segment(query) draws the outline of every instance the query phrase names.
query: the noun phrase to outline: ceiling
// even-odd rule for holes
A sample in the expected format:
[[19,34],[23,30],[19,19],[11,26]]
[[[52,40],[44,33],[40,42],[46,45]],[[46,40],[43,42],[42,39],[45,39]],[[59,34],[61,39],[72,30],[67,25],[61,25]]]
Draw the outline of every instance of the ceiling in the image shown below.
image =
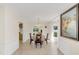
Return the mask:
[[49,21],[53,20],[53,18],[62,13],[65,9],[69,8],[75,4],[73,3],[17,3],[15,4],[7,4],[7,5],[12,7],[13,8],[18,12],[21,17],[29,21],[36,21],[39,17],[39,21]]

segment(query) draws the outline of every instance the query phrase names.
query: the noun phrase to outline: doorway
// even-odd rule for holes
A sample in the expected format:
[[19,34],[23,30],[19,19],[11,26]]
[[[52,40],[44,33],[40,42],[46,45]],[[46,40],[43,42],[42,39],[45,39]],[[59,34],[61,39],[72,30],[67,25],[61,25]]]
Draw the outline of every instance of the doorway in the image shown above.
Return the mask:
[[23,40],[23,23],[19,23],[19,48],[22,44]]

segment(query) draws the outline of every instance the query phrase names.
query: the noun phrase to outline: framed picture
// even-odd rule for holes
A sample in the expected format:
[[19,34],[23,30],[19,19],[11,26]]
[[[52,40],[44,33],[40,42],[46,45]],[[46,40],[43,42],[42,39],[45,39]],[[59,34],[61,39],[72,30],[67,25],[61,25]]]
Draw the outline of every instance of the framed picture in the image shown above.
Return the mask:
[[39,28],[35,26],[33,29],[33,32],[39,32]]
[[77,4],[65,12],[61,14],[60,19],[61,17],[60,22],[61,20],[60,27],[61,25],[60,30],[61,28],[60,32],[61,31],[60,33],[62,37],[71,38],[72,39],[79,40],[78,37],[78,33],[79,25],[78,27],[79,22],[78,24],[79,20],[78,22],[79,18],[79,4]]
[[54,32],[54,37],[57,37],[57,32]]
[[54,30],[57,30],[59,28],[57,26],[53,26]]

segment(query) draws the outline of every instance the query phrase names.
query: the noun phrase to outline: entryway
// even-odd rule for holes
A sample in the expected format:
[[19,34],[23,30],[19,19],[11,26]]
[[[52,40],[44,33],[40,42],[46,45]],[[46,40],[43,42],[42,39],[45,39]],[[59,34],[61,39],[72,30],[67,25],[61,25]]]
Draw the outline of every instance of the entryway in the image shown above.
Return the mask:
[[23,41],[23,23],[19,23],[19,47],[20,47]]

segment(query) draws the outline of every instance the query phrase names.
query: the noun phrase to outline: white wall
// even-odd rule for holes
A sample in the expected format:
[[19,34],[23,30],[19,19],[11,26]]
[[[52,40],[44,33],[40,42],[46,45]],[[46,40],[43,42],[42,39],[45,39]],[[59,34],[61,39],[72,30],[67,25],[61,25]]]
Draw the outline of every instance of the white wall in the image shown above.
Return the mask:
[[63,37],[60,36],[60,16],[59,16],[54,20],[57,20],[53,22],[53,26],[54,24],[58,26],[59,26],[58,35],[59,35],[58,38],[57,43],[59,44],[57,44],[59,49],[65,54],[68,55],[72,55],[79,54],[79,41],[78,41],[71,39]]
[[47,30],[46,32],[44,28],[44,32],[46,36],[48,32],[49,34],[48,39],[51,39],[52,35],[52,29],[53,27],[51,22],[49,22],[44,25],[47,25]]
[[5,17],[4,10],[4,6],[0,6],[0,54],[4,54],[4,46],[5,48],[4,43],[5,43],[4,40],[4,35],[5,37],[4,32],[4,15]]
[[[53,19],[52,18],[51,25],[51,37],[50,37],[52,42],[55,43],[55,44],[58,48],[59,45],[58,43],[59,43],[60,31],[60,22],[59,24],[60,20],[60,16],[56,16],[53,21]],[[54,30],[54,26],[57,26],[59,28],[56,30]],[[54,32],[57,32],[57,37],[54,37]]]
[[20,18],[22,20],[18,20],[23,23],[23,42],[24,42],[29,39],[29,33],[32,33],[32,28],[33,30],[34,23],[31,23],[24,19]]
[[18,14],[13,11],[15,10],[6,6],[5,9],[5,54],[12,54],[19,46],[19,39],[18,34],[19,30],[18,32],[18,25],[19,27],[18,23],[16,14]]
[[28,38],[29,40],[29,33],[32,32],[32,25],[34,25],[30,23],[25,19],[21,17],[20,16],[17,12],[18,11],[14,11],[16,10],[14,9],[10,6],[5,6],[5,54],[11,54],[16,50],[19,48],[19,24],[20,22],[23,23],[23,42],[25,42]]

